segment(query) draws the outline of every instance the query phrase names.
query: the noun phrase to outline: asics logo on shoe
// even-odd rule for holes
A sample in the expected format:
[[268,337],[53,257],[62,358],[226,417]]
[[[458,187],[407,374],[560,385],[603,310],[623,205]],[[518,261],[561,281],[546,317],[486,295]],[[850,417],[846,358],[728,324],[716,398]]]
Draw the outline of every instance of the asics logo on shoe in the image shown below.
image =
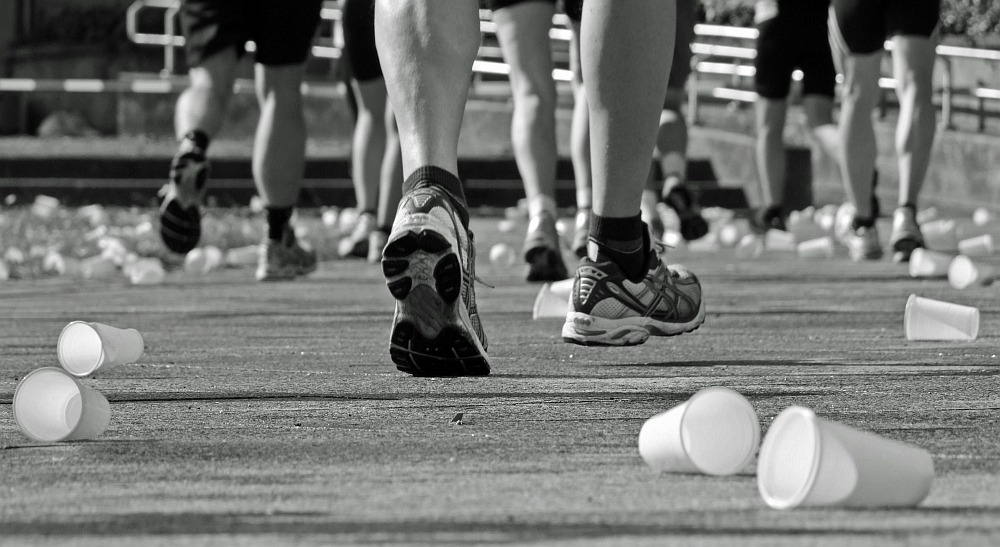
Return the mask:
[[412,201],[417,208],[424,208],[432,196],[427,193],[412,195],[411,198]]

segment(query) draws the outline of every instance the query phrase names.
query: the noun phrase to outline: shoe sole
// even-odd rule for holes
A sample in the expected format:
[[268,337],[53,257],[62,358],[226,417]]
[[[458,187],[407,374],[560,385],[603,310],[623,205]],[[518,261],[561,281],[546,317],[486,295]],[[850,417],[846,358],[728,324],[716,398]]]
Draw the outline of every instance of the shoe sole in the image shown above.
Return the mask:
[[705,304],[703,299],[695,318],[685,323],[668,323],[657,321],[647,317],[641,317],[613,320],[576,312],[568,313],[562,331],[562,337],[565,342],[588,346],[626,346],[639,345],[647,341],[650,336],[674,336],[695,331],[703,324],[706,316]]
[[162,241],[171,251],[181,254],[185,254],[196,247],[200,239],[201,232],[199,207],[193,206],[185,209],[177,200],[171,199],[163,205],[160,215],[160,232]]
[[468,317],[468,312],[460,298],[463,274],[459,260],[452,244],[442,235],[434,230],[404,229],[393,234],[383,252],[382,267],[389,291],[397,301],[396,311],[390,339],[390,356],[398,370],[416,376],[484,376],[490,373],[488,360]]
[[559,251],[546,247],[536,247],[525,252],[525,259],[528,264],[526,276],[526,281],[531,282],[545,282],[560,281],[568,278],[569,274],[561,255]]

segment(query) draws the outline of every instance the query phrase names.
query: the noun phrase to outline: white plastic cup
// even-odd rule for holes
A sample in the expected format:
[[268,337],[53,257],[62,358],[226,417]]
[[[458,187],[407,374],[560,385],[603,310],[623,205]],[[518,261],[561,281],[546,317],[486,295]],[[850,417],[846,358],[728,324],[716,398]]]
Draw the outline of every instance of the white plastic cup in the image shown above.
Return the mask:
[[938,210],[933,206],[916,212],[915,217],[916,222],[921,225],[937,220],[939,216]]
[[535,300],[533,308],[533,319],[558,317],[565,318],[569,310],[569,300],[575,278],[570,278],[564,280],[543,284]]
[[137,362],[144,350],[144,343],[142,335],[134,329],[121,329],[99,323],[78,321],[74,321],[65,326],[57,340],[57,355],[60,363],[67,372],[79,377],[91,374],[100,367],[133,363]]
[[978,308],[940,301],[911,294],[907,301],[904,316],[904,332],[907,340],[974,340],[978,334],[980,314]]
[[958,251],[958,241],[956,231],[956,226],[953,220],[942,220],[931,221],[921,225],[920,229],[923,236],[926,248],[937,251],[954,253]]
[[739,259],[755,259],[761,256],[764,250],[764,242],[762,238],[754,234],[746,234],[736,246],[736,254]]
[[835,250],[833,239],[829,236],[822,237],[802,242],[797,245],[797,252],[799,257],[806,258],[833,258]]
[[914,507],[927,497],[934,475],[933,461],[929,452],[921,448],[885,438],[817,417],[810,409],[792,405],[780,413],[772,422],[762,444],[757,465],[758,489],[766,504],[775,509],[814,506],[864,507]]
[[958,255],[952,261],[948,269],[948,279],[951,286],[957,289],[964,289],[974,285],[980,285],[985,286],[990,284],[995,280],[998,275],[995,267],[974,262],[971,258],[963,255]]
[[131,263],[123,267],[123,271],[129,278],[131,283],[135,285],[154,285],[161,284],[165,279],[166,273],[163,265],[159,258],[144,258]]
[[973,223],[977,226],[984,226],[990,223],[993,219],[993,215],[990,210],[984,207],[981,207],[976,209],[973,213],[972,217]]
[[639,454],[652,469],[663,472],[688,473],[702,473],[712,475],[731,475],[747,467],[756,452],[760,439],[760,428],[758,416],[751,405],[742,395],[728,388],[712,387],[700,390],[685,402],[650,418],[643,424],[638,437]]
[[774,229],[769,229],[764,236],[764,245],[765,249],[775,251],[781,251],[794,252],[797,250],[795,233]]
[[959,254],[971,257],[980,257],[993,255],[994,247],[992,236],[989,234],[982,235],[962,240],[958,242],[958,246]]
[[516,260],[516,253],[512,247],[505,243],[497,243],[491,247],[489,257],[491,264],[497,266],[508,267],[513,266]]
[[81,273],[84,278],[91,279],[102,279],[115,276],[118,272],[118,266],[111,258],[104,256],[94,256],[81,261],[80,266]]
[[23,378],[15,389],[12,404],[15,421],[23,433],[35,441],[46,442],[87,439],[97,437],[105,431],[110,421],[110,407],[106,398],[100,393],[84,385],[80,381],[57,368],[47,367],[33,371]]
[[909,273],[911,277],[918,278],[928,278],[943,277],[947,275],[949,266],[954,257],[950,254],[935,251],[931,251],[923,248],[917,248],[912,251],[909,263]]

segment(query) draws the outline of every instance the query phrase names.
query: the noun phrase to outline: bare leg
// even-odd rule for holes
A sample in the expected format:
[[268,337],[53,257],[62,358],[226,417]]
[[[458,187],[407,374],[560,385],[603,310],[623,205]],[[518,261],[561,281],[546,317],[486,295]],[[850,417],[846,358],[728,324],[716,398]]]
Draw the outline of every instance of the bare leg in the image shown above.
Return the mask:
[[385,151],[381,164],[379,194],[377,218],[379,228],[388,231],[394,220],[397,206],[402,195],[403,171],[399,137],[397,132],[395,117],[392,109],[387,106],[384,120],[387,136]]
[[848,55],[843,59],[844,75],[840,120],[839,161],[847,195],[856,208],[857,216],[861,218],[871,218],[872,175],[875,168],[877,153],[876,140],[871,115],[878,98],[878,80],[880,72],[881,51],[867,55]]
[[191,130],[200,130],[210,137],[218,133],[223,121],[226,108],[233,91],[237,59],[235,50],[231,48],[222,51],[204,60],[202,64],[189,70],[190,86],[182,92],[178,99],[175,111],[175,125],[176,136],[179,141]]
[[574,107],[571,125],[571,158],[574,170],[577,207],[581,209],[590,209],[592,205],[592,185],[590,148],[589,109],[585,86],[583,85],[582,68],[580,61],[580,21],[571,21],[573,31],[570,49],[570,65],[573,75],[572,83],[574,99]]
[[261,115],[257,128],[253,153],[253,173],[260,195],[269,208],[293,207],[298,199],[304,167],[306,134],[302,103],[301,86],[304,67],[299,65],[266,66],[258,64],[255,68],[257,93],[261,108]]
[[833,120],[832,112],[833,108],[833,97],[812,94],[803,96],[802,102],[808,125],[811,131],[811,138],[823,154],[835,161],[838,156],[838,146],[837,127]]
[[384,120],[387,101],[385,82],[380,78],[374,80],[362,82],[352,79],[351,84],[358,106],[358,114],[353,135],[352,150],[352,178],[359,211],[375,211],[378,198],[380,174],[383,160],[387,149],[387,133]]
[[897,82],[897,95],[900,105],[899,117],[896,132],[896,148],[899,170],[899,205],[915,205],[927,171],[936,128],[936,112],[932,100],[933,95],[932,82],[935,43],[928,38],[913,36],[897,36],[892,39],[895,46],[893,54],[894,75]]
[[497,26],[497,35],[506,61],[511,67],[510,79],[514,109],[511,130],[514,155],[522,178],[529,203],[537,202],[540,195],[554,200],[557,151],[555,122],[556,90],[552,74],[553,65],[550,50],[550,39],[548,34],[555,9],[551,2],[538,0],[520,3],[497,10],[492,14]]
[[779,206],[783,203],[784,186],[786,174],[786,154],[783,136],[786,119],[786,101],[782,99],[771,99],[759,96],[756,103],[756,114],[757,130],[756,153],[758,170],[764,207]]
[[480,38],[478,27],[478,7],[476,2],[448,0],[378,0],[376,4],[376,34],[379,56],[399,130],[405,177],[421,166],[436,166],[457,175],[457,143],[469,87],[468,83]]
[[685,182],[688,138],[687,124],[680,111],[684,96],[684,89],[668,88],[663,109],[660,114],[654,157],[658,160],[664,179],[664,186],[661,191],[661,196],[666,196],[675,185]]
[[654,148],[658,118],[666,88],[673,48],[673,33],[665,30],[674,28],[676,4],[672,1],[635,0],[627,2],[589,0],[584,6],[581,47],[584,81],[590,106],[591,146],[593,177],[593,206],[596,215],[618,218],[632,217],[638,213],[642,192],[649,172],[649,159]]

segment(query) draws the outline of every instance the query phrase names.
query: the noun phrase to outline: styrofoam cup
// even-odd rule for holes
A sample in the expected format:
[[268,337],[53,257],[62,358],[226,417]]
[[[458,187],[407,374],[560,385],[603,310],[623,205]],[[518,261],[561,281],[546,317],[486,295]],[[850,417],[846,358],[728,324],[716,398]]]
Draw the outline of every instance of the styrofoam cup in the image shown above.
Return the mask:
[[956,226],[953,220],[943,220],[934,220],[920,226],[920,230],[923,236],[925,245],[927,249],[943,252],[957,252],[958,248],[958,241],[956,231]]
[[904,332],[907,340],[972,340],[977,337],[979,326],[979,310],[973,307],[936,300],[911,294],[907,301],[904,316]]
[[728,388],[710,387],[699,391],[685,402],[650,418],[643,424],[638,437],[639,452],[644,461],[656,471],[683,473],[702,473],[712,475],[730,475],[743,469],[753,458],[760,440],[760,427],[757,415],[750,403],[740,394]]
[[991,234],[984,234],[979,236],[961,240],[958,243],[958,249],[960,254],[970,257],[979,257],[992,255],[994,251],[994,246]]
[[951,286],[957,289],[964,289],[974,285],[988,285],[992,283],[998,275],[995,267],[982,264],[978,264],[968,257],[963,255],[958,255],[951,262],[948,269],[948,279]]
[[758,489],[765,502],[772,508],[785,509],[802,506],[879,507],[911,507],[920,503],[928,495],[934,475],[933,461],[929,452],[921,448],[885,438],[817,417],[810,409],[792,405],[780,413],[772,422],[762,444],[757,465]]
[[797,245],[797,251],[799,257],[806,258],[833,258],[835,250],[833,239],[829,236],[822,237],[802,242]]
[[535,300],[533,310],[533,319],[558,317],[565,318],[569,309],[569,300],[575,278],[570,278],[560,281],[543,284]]
[[144,343],[142,335],[134,329],[121,329],[99,323],[75,321],[65,326],[57,340],[57,355],[60,363],[67,372],[80,377],[88,375],[103,366],[135,363],[141,356],[144,350]]
[[795,234],[788,231],[773,229],[769,229],[764,235],[764,245],[765,249],[775,251],[785,251],[794,252],[797,250]]
[[946,276],[948,271],[949,266],[953,258],[951,254],[928,250],[923,248],[917,248],[912,251],[909,263],[909,273],[911,277],[919,278],[922,277],[929,278]]
[[16,388],[12,403],[15,420],[21,430],[31,439],[42,442],[51,442],[94,438],[104,432],[110,422],[110,407],[106,398],[100,393],[84,385],[80,381],[61,370],[53,367],[47,367],[33,371],[23,378]]

